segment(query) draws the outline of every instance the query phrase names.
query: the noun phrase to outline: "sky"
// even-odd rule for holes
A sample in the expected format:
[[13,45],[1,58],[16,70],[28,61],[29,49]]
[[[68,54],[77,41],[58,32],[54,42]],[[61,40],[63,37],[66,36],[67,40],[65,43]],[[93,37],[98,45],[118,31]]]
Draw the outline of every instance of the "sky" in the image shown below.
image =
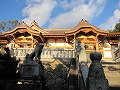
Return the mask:
[[114,28],[117,22],[118,24],[120,20],[120,0],[0,0],[0,22],[4,21],[13,20],[17,20],[26,22],[28,25],[34,20],[38,23],[41,28],[73,28],[78,25],[81,20],[84,19],[88,21],[91,24],[103,30],[109,30],[114,29]]

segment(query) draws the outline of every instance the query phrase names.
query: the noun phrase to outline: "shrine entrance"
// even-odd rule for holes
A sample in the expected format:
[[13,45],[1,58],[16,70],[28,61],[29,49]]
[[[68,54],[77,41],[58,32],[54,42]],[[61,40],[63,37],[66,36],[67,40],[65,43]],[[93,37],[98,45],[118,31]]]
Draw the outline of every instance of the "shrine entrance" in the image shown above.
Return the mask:
[[18,37],[13,41],[10,43],[13,43],[13,48],[34,48],[36,44],[36,43],[40,43],[40,41],[39,37],[36,37],[28,34],[26,35],[22,35]]
[[97,40],[95,36],[91,35],[92,36],[82,36],[84,35],[80,36],[79,35],[78,40],[82,41],[80,42],[85,44],[85,49],[88,50],[96,50],[96,41],[97,43],[96,39]]

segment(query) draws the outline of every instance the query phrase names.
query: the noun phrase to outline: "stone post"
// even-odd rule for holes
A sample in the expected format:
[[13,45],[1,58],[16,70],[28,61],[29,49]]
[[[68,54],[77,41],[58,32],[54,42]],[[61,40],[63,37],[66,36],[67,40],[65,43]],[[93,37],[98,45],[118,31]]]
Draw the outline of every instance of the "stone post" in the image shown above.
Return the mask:
[[75,41],[75,58],[77,61],[78,63],[79,59],[79,54],[81,49],[80,44],[81,43],[77,38]]
[[105,76],[104,71],[102,67],[102,64],[100,62],[102,58],[102,54],[98,52],[94,52],[90,54],[90,58],[92,62],[90,66],[87,80],[87,90],[108,90],[109,88],[108,81]]
[[85,47],[85,44],[80,42],[77,38],[76,42],[75,51],[75,57],[78,62],[83,62],[81,61],[87,62],[87,56],[86,51],[84,45]]
[[79,62],[87,62],[87,56],[85,48],[85,44],[83,43],[80,44],[81,49],[79,53]]

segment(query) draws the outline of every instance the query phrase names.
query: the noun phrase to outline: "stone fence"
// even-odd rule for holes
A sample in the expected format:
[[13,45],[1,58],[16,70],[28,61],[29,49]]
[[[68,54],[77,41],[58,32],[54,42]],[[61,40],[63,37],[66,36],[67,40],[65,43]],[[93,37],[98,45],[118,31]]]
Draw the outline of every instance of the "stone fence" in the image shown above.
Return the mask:
[[[44,48],[41,55],[41,58],[71,58],[75,56],[74,53],[75,51],[72,49],[56,49]],[[27,53],[31,53],[34,49],[35,48],[16,48],[12,49],[14,50],[14,56],[16,56],[18,58],[24,58]]]
[[[57,49],[49,48],[43,48],[41,56],[41,59],[47,59],[45,58],[50,59],[58,59],[56,58],[60,59],[58,58],[67,59],[74,58],[75,56],[75,50],[73,49],[65,49],[55,48]],[[26,55],[28,53],[29,54],[35,49],[33,48],[13,48],[14,56],[17,56],[15,57],[23,59]],[[89,56],[90,54],[90,52],[87,52],[87,60],[90,60]]]

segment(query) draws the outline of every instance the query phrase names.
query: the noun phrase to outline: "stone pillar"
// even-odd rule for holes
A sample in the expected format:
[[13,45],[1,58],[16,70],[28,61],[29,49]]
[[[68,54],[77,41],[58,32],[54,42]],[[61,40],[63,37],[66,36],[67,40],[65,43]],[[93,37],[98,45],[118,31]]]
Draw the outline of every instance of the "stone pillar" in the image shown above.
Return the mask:
[[86,88],[86,82],[88,75],[88,67],[86,62],[80,62],[80,66],[81,74],[82,75],[85,86]]
[[81,49],[79,53],[79,62],[87,62],[87,54],[85,48],[85,44],[83,43],[80,44]]
[[102,58],[102,54],[98,52],[94,52],[90,54],[90,58],[92,62],[90,66],[87,80],[87,90],[109,90],[108,80],[106,79],[103,68],[102,69],[102,64],[100,62]]
[[75,57],[78,63],[79,59],[79,55],[81,50],[81,45],[80,47],[81,42],[77,39],[76,38],[75,45]]

